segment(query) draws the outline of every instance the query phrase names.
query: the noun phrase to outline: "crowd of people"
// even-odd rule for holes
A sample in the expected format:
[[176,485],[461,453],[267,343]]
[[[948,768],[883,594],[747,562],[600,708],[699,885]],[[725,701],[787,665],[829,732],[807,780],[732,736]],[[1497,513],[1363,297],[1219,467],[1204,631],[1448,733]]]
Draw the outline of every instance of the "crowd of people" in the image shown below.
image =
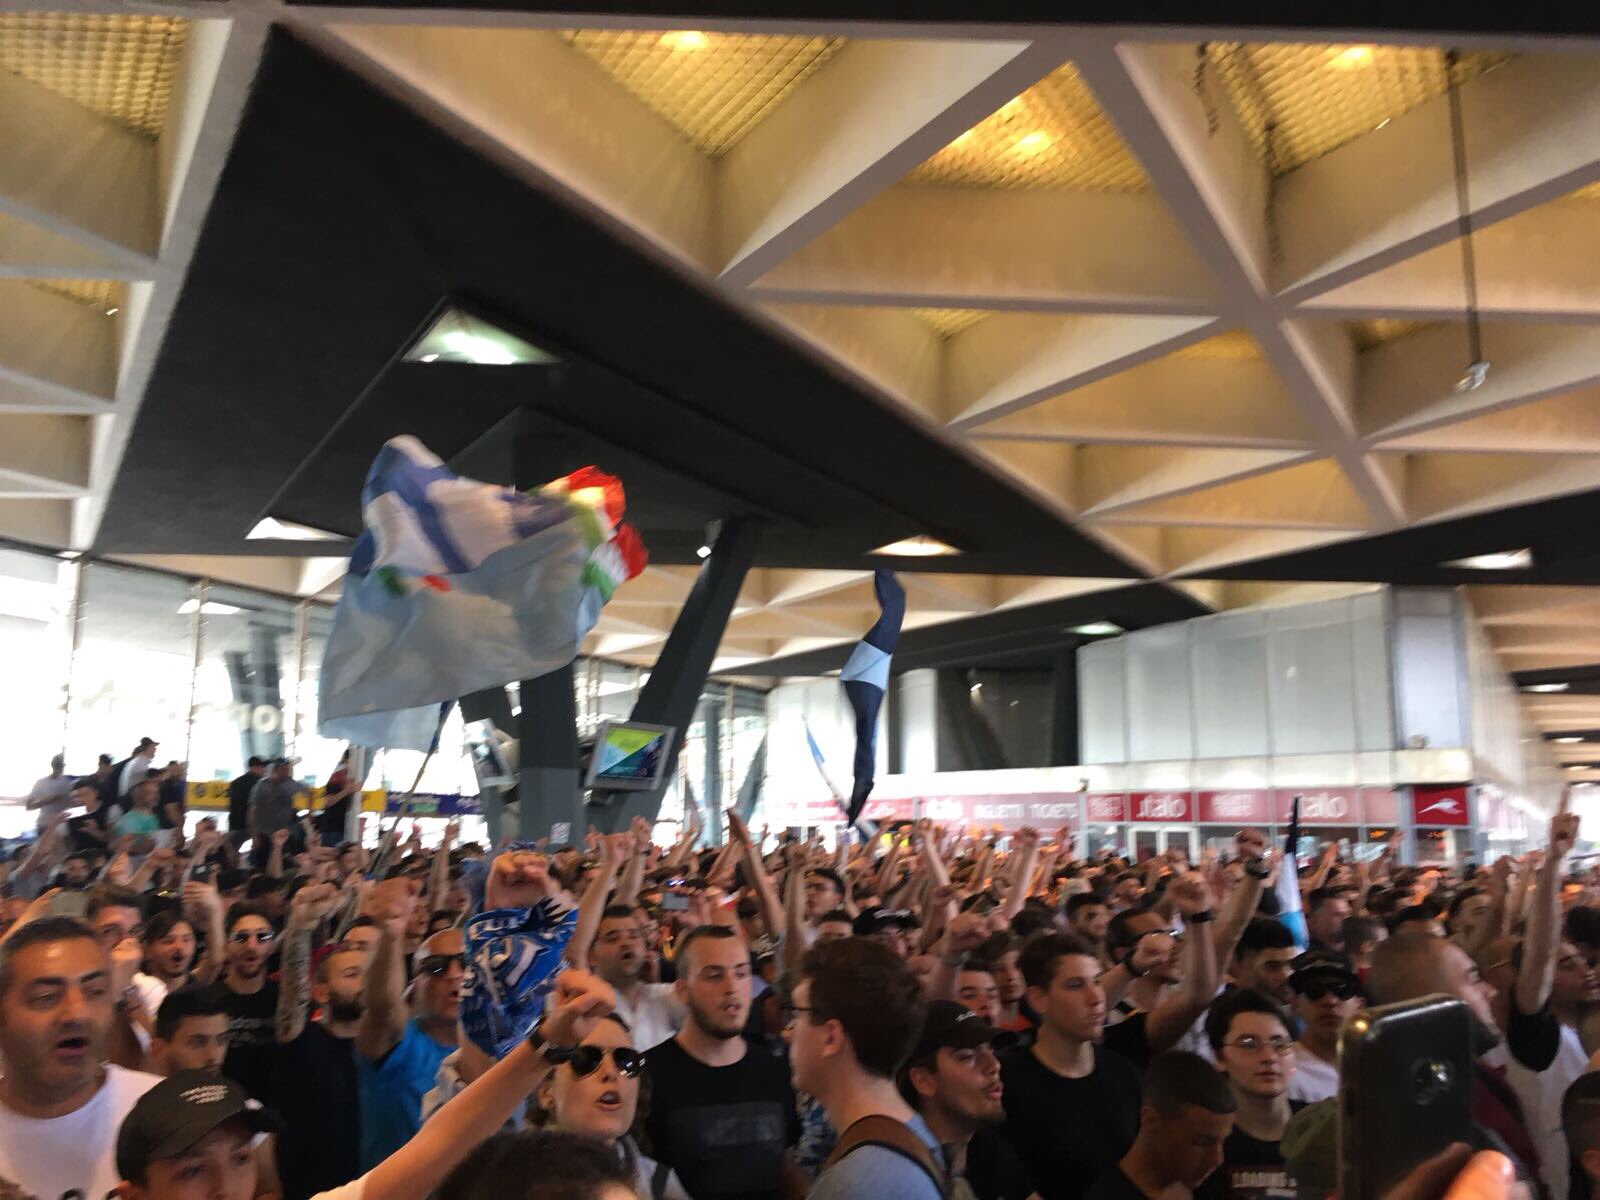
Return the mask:
[[[31,799],[41,830],[8,864],[0,910],[0,1200],[241,1200],[261,1196],[331,1200],[662,1200],[946,1200],[1150,1200],[1191,1195],[1322,1199],[1337,1194],[1338,1033],[1360,1007],[1444,993],[1465,1002],[1474,1023],[1473,1136],[1405,1196],[1439,1197],[1471,1152],[1477,1196],[1526,1194],[1576,1200],[1600,1172],[1600,1073],[1589,1073],[1600,1032],[1600,915],[1590,877],[1570,867],[1578,819],[1561,810],[1544,851],[1478,868],[1400,867],[1388,855],[1346,860],[1335,845],[1303,865],[1244,828],[1225,854],[1079,857],[1070,831],[974,831],[908,821],[869,839],[752,835],[736,812],[711,847],[693,821],[667,846],[647,821],[570,846],[461,844],[453,822],[433,845],[395,823],[370,847],[343,837],[352,782],[340,775],[315,813],[284,763],[253,762],[231,789],[228,820],[187,821],[147,738],[128,759],[74,779],[56,762]],[[1277,883],[1295,872],[1308,946]]]

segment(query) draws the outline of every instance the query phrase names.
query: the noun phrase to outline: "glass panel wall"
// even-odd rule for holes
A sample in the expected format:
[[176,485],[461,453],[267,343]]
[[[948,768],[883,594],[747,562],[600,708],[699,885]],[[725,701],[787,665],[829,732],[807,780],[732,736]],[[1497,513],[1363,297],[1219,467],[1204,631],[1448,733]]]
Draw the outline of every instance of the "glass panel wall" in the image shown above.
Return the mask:
[[[64,748],[69,774],[90,774],[101,752],[121,761],[145,735],[160,742],[158,762],[187,761],[191,784],[230,780],[242,771],[248,756],[290,754],[301,759],[296,774],[310,784],[324,783],[345,746],[317,735],[319,671],[333,616],[329,605],[135,567],[0,547],[0,652],[14,682],[0,694],[0,728],[6,730],[9,753],[0,755],[0,798],[22,798],[49,768],[49,756]],[[721,811],[737,801],[754,802],[757,824],[765,788],[766,693],[756,688],[717,682],[708,685],[684,738],[678,771],[662,801],[656,837],[669,842],[679,834],[686,796],[699,804],[709,834],[721,839]],[[573,671],[579,736],[592,736],[602,720],[628,718],[650,671],[595,659],[579,659]],[[440,748],[421,777],[419,791],[474,796],[478,790],[457,712],[447,722]],[[366,786],[403,792],[412,786],[424,756],[414,751],[374,753]],[[18,805],[0,805],[0,838],[33,826],[32,815]]]

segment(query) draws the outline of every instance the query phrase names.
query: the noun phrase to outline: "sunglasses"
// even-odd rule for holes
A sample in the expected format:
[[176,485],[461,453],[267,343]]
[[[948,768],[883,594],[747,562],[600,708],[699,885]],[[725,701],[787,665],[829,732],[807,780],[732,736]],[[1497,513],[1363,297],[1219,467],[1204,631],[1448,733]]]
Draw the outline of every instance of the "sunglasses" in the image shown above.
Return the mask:
[[617,1047],[609,1049],[590,1045],[581,1045],[571,1048],[564,1062],[578,1078],[586,1077],[598,1069],[608,1053],[619,1074],[626,1078],[637,1078],[644,1069],[645,1057],[642,1051],[629,1047]]
[[268,930],[266,931],[237,931],[230,935],[229,940],[232,944],[243,945],[253,942],[260,944],[269,944],[275,939],[275,931]]
[[1293,1052],[1294,1042],[1287,1037],[1275,1036],[1264,1039],[1253,1035],[1245,1035],[1225,1044],[1251,1054],[1259,1053],[1263,1049],[1268,1049],[1274,1057],[1283,1057]]
[[465,955],[432,955],[422,959],[419,964],[419,971],[430,976],[438,976],[446,973],[452,963],[459,965],[463,970],[467,969],[467,959]]
[[1348,982],[1313,982],[1305,983],[1297,989],[1299,993],[1309,1000],[1316,1002],[1331,994],[1341,1001],[1354,998],[1358,993],[1356,986]]

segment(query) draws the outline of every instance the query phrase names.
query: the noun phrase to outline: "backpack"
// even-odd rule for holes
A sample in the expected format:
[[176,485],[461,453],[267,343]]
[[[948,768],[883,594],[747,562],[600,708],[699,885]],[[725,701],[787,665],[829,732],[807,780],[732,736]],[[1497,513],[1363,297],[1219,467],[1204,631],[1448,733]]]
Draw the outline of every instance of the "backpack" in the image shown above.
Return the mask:
[[878,1146],[892,1151],[916,1163],[928,1176],[941,1200],[950,1200],[949,1182],[924,1141],[906,1124],[888,1116],[874,1115],[861,1118],[843,1132],[826,1161],[824,1169],[832,1166],[863,1146]]

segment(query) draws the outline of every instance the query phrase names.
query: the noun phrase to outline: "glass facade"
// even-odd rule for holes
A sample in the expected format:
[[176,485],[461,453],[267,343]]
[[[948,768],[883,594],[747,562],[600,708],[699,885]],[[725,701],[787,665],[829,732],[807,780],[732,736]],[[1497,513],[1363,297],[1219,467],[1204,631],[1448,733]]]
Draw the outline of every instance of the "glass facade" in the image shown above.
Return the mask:
[[[344,746],[317,736],[319,670],[333,615],[327,604],[136,567],[0,548],[0,654],[8,669],[8,685],[0,691],[0,727],[5,730],[6,753],[0,755],[0,798],[24,798],[58,750],[65,750],[69,774],[90,774],[101,752],[123,760],[146,735],[159,741],[158,763],[187,761],[190,782],[233,779],[251,756],[294,755],[301,760],[296,774],[314,784],[326,780]],[[766,693],[750,687],[710,683],[686,732],[678,771],[662,804],[657,839],[674,839],[688,798],[715,814],[736,801],[758,802],[766,731]],[[574,670],[579,736],[592,735],[603,718],[627,719],[649,671],[608,661],[580,658]],[[420,792],[475,795],[478,789],[456,711],[448,720],[440,748],[420,778]],[[415,781],[424,756],[408,750],[376,753],[366,786],[405,792]],[[0,836],[12,836],[34,824],[20,804],[0,806]]]

